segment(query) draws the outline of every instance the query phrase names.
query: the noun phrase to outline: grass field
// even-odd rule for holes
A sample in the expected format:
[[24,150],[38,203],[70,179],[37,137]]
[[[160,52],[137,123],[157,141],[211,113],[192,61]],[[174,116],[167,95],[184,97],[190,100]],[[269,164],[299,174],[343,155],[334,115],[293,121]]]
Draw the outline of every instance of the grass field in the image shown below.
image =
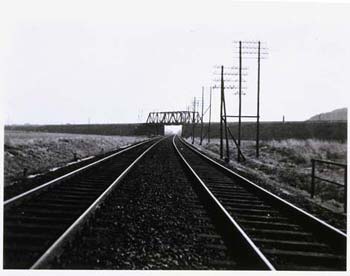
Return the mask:
[[[279,140],[296,139],[301,140],[314,139],[326,141],[332,141],[347,142],[347,121],[297,121],[295,122],[260,122],[260,140],[268,141],[273,140]],[[256,123],[252,122],[242,122],[241,136],[243,140],[255,140],[256,134]],[[220,124],[216,122],[211,122],[210,133],[211,138],[220,138]],[[192,125],[184,125],[182,131],[182,137],[192,137]],[[230,121],[228,124],[231,131],[235,137],[238,137],[238,124]],[[195,135],[200,136],[201,125],[197,124],[195,128]],[[208,130],[208,124],[204,122],[203,129],[203,134],[207,136]]]
[[70,134],[51,133],[35,132],[13,131],[5,131],[4,152],[4,171],[5,185],[9,185],[17,180],[22,178],[24,169],[27,169],[27,176],[29,176],[42,173],[54,168],[63,166],[77,159],[81,159],[108,151],[146,139],[146,137],[120,136],[108,136],[92,135]]
[[[312,139],[301,140],[291,139],[278,141],[274,140],[261,142],[260,157],[258,160],[255,156],[255,142],[251,141],[242,141],[242,150],[247,159],[246,161],[239,164],[235,161],[236,157],[236,150],[231,149],[230,158],[230,165],[259,179],[263,182],[279,188],[282,193],[310,198],[311,174],[311,158],[324,159],[342,163],[346,163],[347,157],[347,143],[323,141]],[[343,212],[343,203],[344,189],[325,182],[316,181],[316,196],[314,201],[333,211],[339,212]],[[344,183],[344,169],[328,166],[317,166],[316,172],[318,176],[341,183]],[[219,139],[213,139],[210,144],[204,142],[202,148],[213,154],[215,158],[219,156]],[[199,140],[196,140],[197,145]]]
[[[131,136],[149,136],[155,134],[155,126],[149,125],[142,123],[136,123],[130,124],[124,123],[126,124],[78,124],[44,125],[5,125],[5,131],[17,131],[55,133],[83,134],[94,135]],[[165,133],[162,130],[160,133],[161,134]]]

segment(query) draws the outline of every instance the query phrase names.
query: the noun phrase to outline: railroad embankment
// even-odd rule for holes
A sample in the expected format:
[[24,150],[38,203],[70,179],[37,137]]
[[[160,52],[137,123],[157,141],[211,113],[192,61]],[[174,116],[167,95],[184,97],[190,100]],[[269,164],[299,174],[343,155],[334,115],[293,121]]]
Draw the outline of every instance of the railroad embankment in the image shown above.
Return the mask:
[[132,124],[78,124],[36,125],[11,125],[5,126],[5,131],[15,130],[20,131],[31,131],[38,132],[59,133],[82,134],[105,135],[132,136],[149,136],[155,133],[162,135],[164,134],[164,127],[159,127],[159,125],[157,129],[154,125],[149,125],[142,123],[136,123]]
[[[230,161],[229,166],[235,171],[285,199],[312,213],[334,225],[345,230],[346,219],[343,214],[344,208],[343,204],[344,200],[344,189],[335,185],[320,181],[316,182],[315,196],[312,200],[310,197],[311,179],[311,158],[331,160],[346,164],[347,156],[347,144],[334,141],[324,141],[312,139],[302,140],[288,139],[279,141],[275,140],[267,141],[262,141],[260,145],[260,157],[256,159],[255,152],[255,141],[242,141],[242,151],[246,158],[246,161],[240,163],[236,162],[237,154],[231,143],[230,154]],[[344,181],[344,170],[340,168],[327,166],[318,166],[317,171],[317,175],[324,178],[341,183]],[[199,139],[195,139],[195,146],[203,150],[212,157],[219,159],[220,147],[220,143],[219,139],[212,139],[208,145],[206,139],[200,147]],[[190,137],[186,141],[191,142]]]
[[52,133],[31,132],[19,131],[11,131],[5,130],[4,157],[4,172],[5,186],[28,177],[33,177],[38,174],[44,173],[49,171],[76,161],[112,150],[130,144],[146,139],[146,137],[140,136],[111,136],[91,135]]
[[[347,141],[347,121],[300,121],[296,122],[260,122],[260,140],[274,140],[297,139],[310,139],[327,140],[344,142]],[[256,140],[256,123],[252,122],[242,122],[241,136],[243,140]],[[210,138],[220,138],[220,123],[212,123],[210,127]],[[192,125],[183,125],[182,134],[184,137],[188,137],[192,136]],[[238,123],[229,123],[230,130],[237,139],[238,133]],[[199,123],[195,128],[195,136],[200,137],[201,127]],[[208,132],[208,125],[206,122],[203,127],[203,132],[206,136]]]

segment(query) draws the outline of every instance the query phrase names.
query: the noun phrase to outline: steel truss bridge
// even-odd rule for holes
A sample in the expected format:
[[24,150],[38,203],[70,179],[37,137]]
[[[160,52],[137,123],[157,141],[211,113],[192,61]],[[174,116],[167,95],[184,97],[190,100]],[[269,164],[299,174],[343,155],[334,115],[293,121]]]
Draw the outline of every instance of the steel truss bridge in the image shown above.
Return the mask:
[[201,122],[201,118],[198,112],[188,111],[173,111],[169,112],[150,112],[147,119],[146,123],[149,124],[155,124],[174,125],[178,125],[195,123],[199,123]]

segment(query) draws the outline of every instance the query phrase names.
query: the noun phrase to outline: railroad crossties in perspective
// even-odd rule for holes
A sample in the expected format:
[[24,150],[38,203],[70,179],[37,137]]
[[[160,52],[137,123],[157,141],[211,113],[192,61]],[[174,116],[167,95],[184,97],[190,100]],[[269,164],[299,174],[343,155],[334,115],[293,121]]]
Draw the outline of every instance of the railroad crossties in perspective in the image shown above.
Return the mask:
[[346,269],[346,234],[286,201],[270,193],[203,154],[182,139],[175,137],[155,137],[108,154],[69,172],[63,171],[43,184],[39,181],[29,190],[21,191],[4,201],[4,269],[136,269],[265,270],[342,271]]

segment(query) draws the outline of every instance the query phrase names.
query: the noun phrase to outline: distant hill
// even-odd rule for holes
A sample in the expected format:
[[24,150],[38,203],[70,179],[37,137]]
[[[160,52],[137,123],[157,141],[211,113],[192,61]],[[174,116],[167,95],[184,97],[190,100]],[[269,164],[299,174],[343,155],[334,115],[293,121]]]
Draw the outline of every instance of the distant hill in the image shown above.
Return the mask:
[[347,108],[339,108],[341,109],[337,109],[330,112],[318,114],[310,118],[309,121],[342,121],[347,120]]

